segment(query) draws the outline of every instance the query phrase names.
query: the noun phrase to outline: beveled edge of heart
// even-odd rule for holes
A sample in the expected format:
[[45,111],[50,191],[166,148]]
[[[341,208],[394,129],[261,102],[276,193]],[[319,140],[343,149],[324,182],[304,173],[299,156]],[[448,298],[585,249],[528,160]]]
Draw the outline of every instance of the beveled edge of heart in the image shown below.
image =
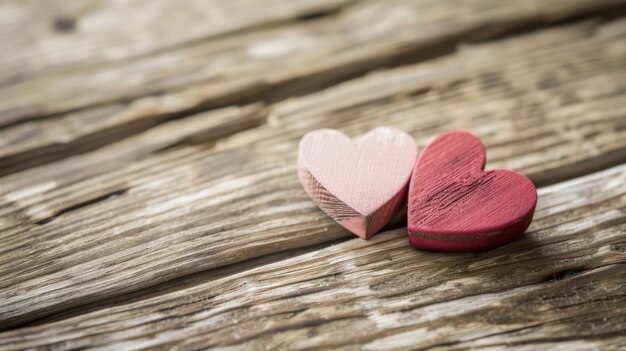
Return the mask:
[[[371,214],[362,214],[335,197],[332,193],[328,192],[310,173],[306,168],[298,166],[298,174],[301,184],[308,182],[314,182],[320,191],[325,192],[328,202],[335,204],[335,206],[329,206],[319,202],[317,198],[311,195],[309,187],[303,185],[304,190],[308,194],[310,198],[323,212],[340,225],[359,237],[367,240],[377,233],[396,216],[404,203],[406,196],[400,198],[393,197]],[[390,209],[391,214],[389,219],[374,224],[371,219],[375,218],[379,211],[385,210]],[[336,211],[339,207],[343,212],[340,216]],[[408,190],[408,181],[405,187],[405,191]]]
[[427,251],[448,252],[467,252],[482,251],[497,247],[508,243],[522,236],[530,225],[534,215],[534,209],[528,215],[518,222],[511,226],[500,231],[488,233],[478,233],[474,235],[448,234],[450,235],[443,234],[417,233],[409,231],[409,243],[412,247]]

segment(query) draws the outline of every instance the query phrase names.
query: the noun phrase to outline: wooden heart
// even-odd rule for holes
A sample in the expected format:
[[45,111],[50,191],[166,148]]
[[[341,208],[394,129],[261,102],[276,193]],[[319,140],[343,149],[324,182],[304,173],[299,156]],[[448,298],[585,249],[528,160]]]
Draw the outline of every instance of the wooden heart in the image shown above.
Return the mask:
[[415,247],[428,250],[454,252],[484,250],[506,243],[522,235],[531,222],[537,199],[536,188],[530,180],[523,175],[510,170],[500,170],[484,171],[485,161],[485,150],[480,140],[471,134],[459,131],[454,131],[443,134],[435,139],[424,151],[415,166],[410,185],[408,207],[408,227],[410,244]]
[[344,227],[360,237],[367,239],[378,231],[394,217],[404,203],[411,173],[417,157],[417,147],[412,137],[402,131],[391,128],[376,128],[364,135],[357,143],[353,143],[347,136],[337,130],[327,129],[316,130],[305,135],[299,143],[298,171],[300,182],[313,201],[328,215]]

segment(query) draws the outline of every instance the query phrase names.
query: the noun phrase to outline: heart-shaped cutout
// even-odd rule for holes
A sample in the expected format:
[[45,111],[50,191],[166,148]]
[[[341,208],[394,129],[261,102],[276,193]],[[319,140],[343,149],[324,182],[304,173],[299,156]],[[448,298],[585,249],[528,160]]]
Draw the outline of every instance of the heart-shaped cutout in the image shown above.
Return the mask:
[[485,148],[478,138],[467,132],[454,131],[440,135],[426,148],[415,165],[410,185],[408,207],[408,227],[410,244],[415,247],[428,250],[457,252],[483,250],[497,246],[513,240],[523,234],[532,220],[537,199],[536,189],[532,182],[525,176],[510,170],[498,170],[484,171],[485,161]]
[[369,238],[390,221],[403,205],[406,195],[411,173],[417,157],[417,147],[411,136],[399,130],[391,128],[376,128],[364,135],[357,143],[353,143],[346,135],[334,129],[322,129],[310,132],[303,137],[299,145],[298,173],[301,184],[312,199],[324,212],[348,230],[365,239]]

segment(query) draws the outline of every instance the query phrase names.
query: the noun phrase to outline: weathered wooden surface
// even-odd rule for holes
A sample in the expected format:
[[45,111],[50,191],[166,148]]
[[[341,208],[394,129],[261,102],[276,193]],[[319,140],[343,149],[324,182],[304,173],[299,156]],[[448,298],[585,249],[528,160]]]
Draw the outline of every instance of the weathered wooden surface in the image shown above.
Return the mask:
[[367,241],[357,239],[245,272],[138,302],[109,308],[41,326],[26,328],[2,335],[2,346],[8,349],[47,346],[68,349],[106,345],[119,350],[150,347],[194,349],[227,345],[234,349],[306,348],[322,346],[330,349],[355,348],[391,350],[432,348],[449,344],[456,348],[497,346],[503,343],[520,348],[537,343],[555,344],[562,340],[585,340],[584,345],[626,344],[611,337],[625,336],[626,318],[626,165],[541,189],[536,217],[529,232],[520,240],[485,253],[451,254],[416,251],[407,245],[405,228],[390,231]]
[[[151,32],[177,2],[89,2],[68,10],[62,1],[49,2],[59,13],[38,9],[43,2],[0,1],[0,45],[6,53],[0,61],[0,128],[0,330],[0,349],[101,347],[110,349],[189,348],[214,345],[253,348],[326,346],[333,349],[392,348],[498,348],[507,343],[522,348],[624,348],[624,166],[588,175],[626,162],[626,27],[622,1],[470,1],[453,5],[437,1],[277,1],[259,2],[194,2],[163,24],[163,31],[182,31],[180,36]],[[482,138],[488,149],[488,168],[511,168],[525,172],[538,186],[559,183],[540,191],[540,207],[528,238],[478,255],[435,255],[409,249],[402,228],[361,243],[319,211],[302,190],[296,176],[297,142],[307,131],[324,127],[338,128],[353,137],[379,126],[398,127],[415,137],[421,149],[441,131],[464,128]],[[179,25],[205,13],[193,7],[215,6],[226,20],[192,27]],[[31,28],[26,24],[34,13],[43,19]],[[363,73],[387,66],[402,66],[359,77]],[[569,19],[572,23],[556,27],[547,24]],[[273,8],[259,18],[259,6]],[[504,34],[504,39],[482,42]]]
[[[238,262],[266,254],[341,238],[347,234],[318,212],[298,185],[295,169],[297,142],[305,132],[318,127],[338,127],[354,135],[383,123],[409,131],[422,145],[436,134],[448,129],[466,129],[483,138],[490,152],[489,167],[508,167],[524,171],[540,184],[624,161],[626,142],[624,124],[624,66],[623,33],[626,23],[621,22],[599,27],[590,23],[565,27],[460,51],[457,55],[434,62],[381,73],[322,92],[273,106],[267,124],[216,143],[170,149],[143,159],[146,142],[154,138],[138,136],[97,150],[5,177],[2,186],[3,250],[1,275],[5,295],[0,300],[1,317],[7,324],[19,323],[108,296],[121,294],[192,273]],[[167,130],[177,123],[194,123],[182,119],[162,128]],[[551,89],[540,89],[549,80]]]
[[[421,60],[453,51],[458,42],[486,39],[526,26],[563,20],[593,11],[613,11],[624,0],[563,0],[546,2],[542,0],[520,0],[504,2],[497,0],[464,1],[452,6],[438,0],[383,0],[361,3],[354,1],[298,1],[301,5],[281,5],[286,8],[269,17],[302,16],[315,11],[329,14],[313,21],[286,23],[279,26],[261,26],[262,30],[250,31],[241,30],[209,40],[197,40],[173,50],[167,46],[168,40],[161,41],[161,33],[209,10],[195,14],[194,7],[217,8],[216,13],[233,12],[240,16],[231,21],[244,28],[259,20],[256,15],[272,4],[238,0],[231,6],[239,10],[239,3],[248,3],[245,11],[233,11],[221,1],[194,1],[175,23],[166,23],[155,33],[145,34],[147,38],[131,35],[128,43],[114,43],[111,50],[130,53],[150,48],[155,53],[98,65],[100,55],[106,57],[107,46],[74,46],[92,36],[91,32],[82,35],[79,24],[77,32],[54,35],[51,40],[60,41],[61,48],[49,51],[65,57],[79,57],[85,52],[84,64],[73,59],[67,68],[40,73],[12,84],[0,85],[0,125],[18,125],[0,132],[0,139],[7,145],[0,153],[0,175],[77,153],[78,149],[95,148],[154,125],[166,118],[204,108],[260,99],[270,101],[314,90],[376,68]],[[103,22],[93,37],[119,37],[116,31],[134,30],[118,24],[126,18],[114,19],[120,11],[131,12],[114,7],[107,12],[94,7],[94,16]],[[155,25],[160,13],[169,9],[175,2],[158,1],[137,12],[147,13],[144,27]],[[28,56],[35,67],[53,66],[46,56],[33,55],[31,46],[15,45],[16,55],[8,55],[10,61],[15,56]],[[211,31],[225,32],[220,22],[203,30],[202,35],[210,36]],[[5,68],[8,72],[16,65],[28,70],[29,65],[21,65],[23,58]],[[89,23],[89,6],[85,6]],[[18,124],[29,120],[33,123]]]
[[[2,119],[0,126],[78,108],[152,94],[201,83],[207,100],[223,97],[231,101],[233,96],[248,95],[258,90],[303,76],[317,75],[319,79],[332,79],[333,75],[347,75],[365,65],[380,64],[394,55],[421,47],[433,48],[433,44],[444,44],[447,38],[484,38],[531,23],[555,21],[588,11],[612,7],[624,1],[572,0],[551,1],[525,0],[505,3],[495,0],[460,2],[455,6],[435,0],[419,1],[400,0],[369,1],[362,4],[350,0],[302,1],[300,6],[287,5],[292,2],[239,0],[233,3],[194,1],[182,14],[176,11],[177,16],[164,16],[177,2],[161,0],[146,8],[140,1],[133,5],[122,5],[100,11],[96,4],[83,3],[76,11],[85,10],[85,29],[78,24],[76,33],[42,38],[51,46],[13,43],[12,37],[28,39],[28,35],[16,35],[15,31],[32,21],[30,15],[7,30],[8,50],[15,51],[0,68],[10,72],[17,66],[19,71],[7,77],[10,82],[17,80],[17,84],[4,85],[0,90]],[[241,29],[255,25],[262,27],[277,21],[296,18],[317,11],[333,12],[350,3],[356,4],[335,15],[307,24],[288,24],[260,31],[241,31],[217,40],[203,41],[197,40],[215,33],[229,33],[228,25],[206,18],[204,12],[219,18],[233,18],[230,28]],[[40,74],[28,79],[31,71],[56,65],[70,65],[70,69]],[[181,27],[189,28],[188,21],[197,16],[203,19],[201,25],[177,35]],[[110,65],[97,65],[102,61],[120,59],[134,55],[140,57]],[[31,11],[34,6],[17,2],[8,11],[9,15],[25,6]],[[109,45],[100,43],[122,36],[129,42],[118,40]],[[139,27],[158,28],[151,32],[131,27],[139,23]],[[39,24],[49,31],[50,21],[45,19]],[[171,46],[185,44],[180,50],[167,50]],[[119,17],[120,12],[134,14]],[[54,39],[60,43],[58,48],[54,46]],[[162,24],[162,18],[172,18]],[[35,62],[24,65],[24,60]],[[33,50],[46,51],[41,54]]]
[[261,2],[256,0],[210,1],[190,0],[182,7],[177,0],[133,1],[107,1],[87,0],[78,2],[59,0],[5,0],[0,5],[0,15],[3,21],[0,36],[0,51],[11,54],[0,57],[0,69],[3,73],[0,86],[32,79],[43,74],[80,69],[91,66],[98,66],[151,55],[165,51],[174,51],[178,48],[193,45],[198,41],[275,25],[300,18],[339,11],[342,7],[355,2],[351,0],[301,0],[297,1],[265,0]]

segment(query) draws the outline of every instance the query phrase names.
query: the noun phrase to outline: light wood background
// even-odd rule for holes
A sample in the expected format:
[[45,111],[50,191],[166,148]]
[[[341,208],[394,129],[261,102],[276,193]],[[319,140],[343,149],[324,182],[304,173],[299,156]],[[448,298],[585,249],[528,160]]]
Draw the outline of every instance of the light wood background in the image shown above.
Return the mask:
[[[507,347],[518,350],[625,350],[626,341],[626,0],[447,0],[189,0],[116,1],[0,0],[0,350],[39,349],[70,350],[206,349],[241,350],[300,349],[359,350],[495,350]],[[354,137],[380,126],[396,127],[413,135],[421,149],[443,130],[463,129],[478,135],[487,146],[487,168],[511,168],[526,173],[540,189],[535,220],[524,238],[487,252],[466,254],[427,253],[409,248],[402,219],[368,242],[354,237],[318,210],[299,185],[296,170],[297,142],[308,130],[334,127]]]

